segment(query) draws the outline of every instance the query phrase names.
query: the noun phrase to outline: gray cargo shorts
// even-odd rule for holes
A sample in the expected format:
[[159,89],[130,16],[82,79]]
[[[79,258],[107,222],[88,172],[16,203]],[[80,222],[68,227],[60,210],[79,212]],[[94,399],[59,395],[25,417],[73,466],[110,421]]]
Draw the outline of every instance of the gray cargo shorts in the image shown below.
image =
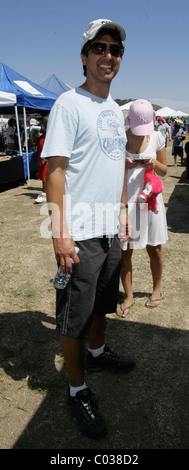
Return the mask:
[[79,248],[80,265],[75,270],[70,279],[65,289],[56,291],[56,314],[57,328],[60,334],[66,335],[70,337],[81,338],[86,334],[88,328],[93,314],[104,315],[107,313],[114,313],[116,310],[118,298],[121,257],[120,243],[117,234],[111,240],[105,236],[101,238],[97,238],[76,242],[76,244]]

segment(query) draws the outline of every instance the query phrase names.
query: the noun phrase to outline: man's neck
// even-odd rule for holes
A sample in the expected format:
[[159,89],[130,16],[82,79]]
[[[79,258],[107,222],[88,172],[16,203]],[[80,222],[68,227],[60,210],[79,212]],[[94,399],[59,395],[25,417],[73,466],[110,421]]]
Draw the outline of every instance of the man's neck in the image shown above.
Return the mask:
[[99,97],[100,98],[105,99],[109,96],[110,84],[104,84],[100,86],[98,86],[95,84],[90,84],[89,85],[88,80],[86,80],[86,82],[79,87],[86,91],[94,95]]

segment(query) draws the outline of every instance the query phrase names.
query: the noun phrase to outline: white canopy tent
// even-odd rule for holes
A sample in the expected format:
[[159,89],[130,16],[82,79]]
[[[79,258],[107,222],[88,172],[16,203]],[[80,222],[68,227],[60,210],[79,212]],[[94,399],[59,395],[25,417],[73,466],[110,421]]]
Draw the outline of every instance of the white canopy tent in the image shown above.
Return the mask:
[[121,106],[120,107],[121,110],[123,114],[124,120],[124,122],[125,128],[129,127],[129,120],[128,115],[129,117],[129,111],[130,107],[133,102],[134,101],[131,101]]
[[172,117],[174,113],[175,113],[177,112],[173,109],[169,107],[165,107],[158,109],[155,113],[156,116],[160,116],[165,118]]
[[189,118],[189,114],[186,113],[182,111],[176,110],[178,111],[171,109],[173,108],[166,107],[158,109],[155,113],[156,117],[159,116],[166,118],[170,118],[174,119],[179,118],[183,119],[184,118]]
[[172,117],[177,118],[188,118],[189,116],[189,114],[186,113],[181,111],[176,111],[172,116]]
[[0,91],[0,106],[8,106],[16,104],[16,94],[2,91]]
[[125,104],[120,106],[120,108],[123,114],[125,120],[128,116],[130,107],[133,101],[131,101]]

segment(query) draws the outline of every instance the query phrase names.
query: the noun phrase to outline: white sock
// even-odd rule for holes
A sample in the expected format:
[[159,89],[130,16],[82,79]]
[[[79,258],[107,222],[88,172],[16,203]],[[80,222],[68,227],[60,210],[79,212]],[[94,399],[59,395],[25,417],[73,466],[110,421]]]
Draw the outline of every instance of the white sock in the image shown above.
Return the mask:
[[75,397],[77,392],[78,392],[85,389],[86,387],[87,389],[87,386],[85,382],[84,383],[84,384],[80,386],[76,387],[74,387],[70,385],[69,384],[70,395],[71,397]]
[[104,352],[105,344],[103,345],[99,348],[96,349],[92,349],[88,348],[88,351],[94,356],[92,357],[96,357],[98,356]]

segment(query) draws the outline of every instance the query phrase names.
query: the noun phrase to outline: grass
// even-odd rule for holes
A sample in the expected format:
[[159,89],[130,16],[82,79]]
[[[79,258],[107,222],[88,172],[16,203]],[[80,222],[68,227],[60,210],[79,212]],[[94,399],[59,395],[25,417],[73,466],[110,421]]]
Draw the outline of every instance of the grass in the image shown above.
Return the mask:
[[36,290],[32,287],[30,283],[20,283],[19,286],[17,281],[17,286],[15,287],[11,287],[13,286],[9,285],[8,290],[9,290],[10,298],[16,300],[21,301],[22,305],[23,308],[30,309],[34,301],[36,300],[37,294]]

